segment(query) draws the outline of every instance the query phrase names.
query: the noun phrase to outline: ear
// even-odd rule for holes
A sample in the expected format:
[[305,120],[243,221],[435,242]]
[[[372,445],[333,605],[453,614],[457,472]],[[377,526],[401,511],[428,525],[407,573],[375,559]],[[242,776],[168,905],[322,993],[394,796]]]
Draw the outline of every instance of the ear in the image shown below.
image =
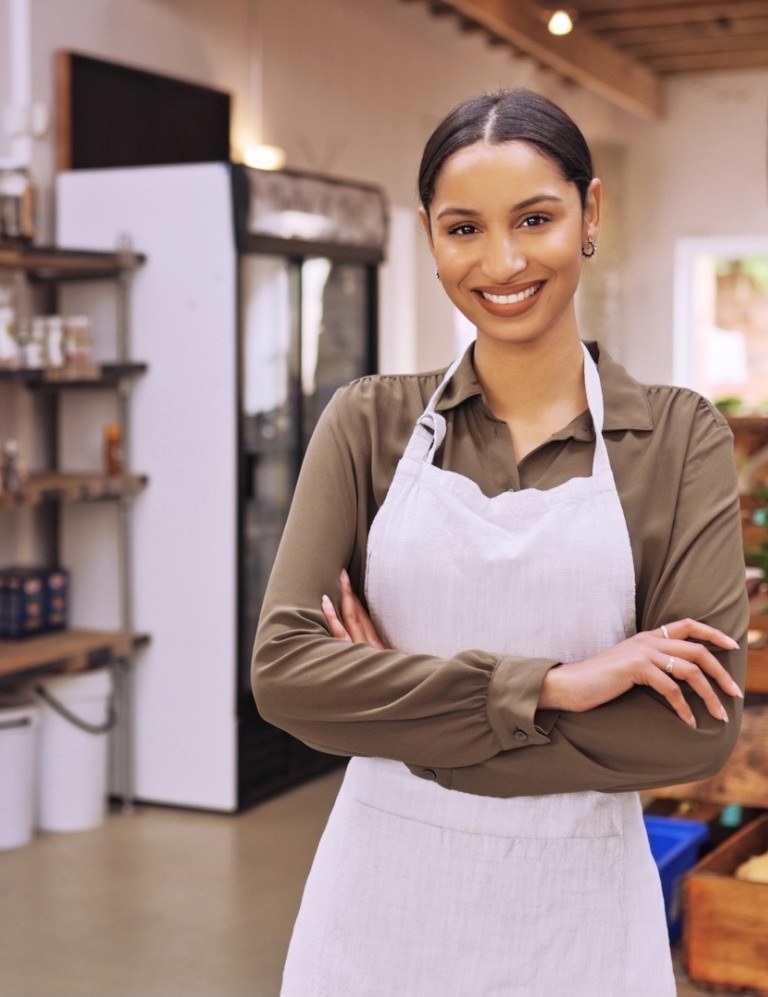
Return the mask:
[[419,218],[426,235],[430,250],[434,255],[434,248],[429,215],[426,209],[423,206],[419,208]]
[[587,192],[586,202],[583,215],[584,237],[596,239],[599,234],[602,216],[602,203],[603,187],[600,179],[594,178],[590,183]]

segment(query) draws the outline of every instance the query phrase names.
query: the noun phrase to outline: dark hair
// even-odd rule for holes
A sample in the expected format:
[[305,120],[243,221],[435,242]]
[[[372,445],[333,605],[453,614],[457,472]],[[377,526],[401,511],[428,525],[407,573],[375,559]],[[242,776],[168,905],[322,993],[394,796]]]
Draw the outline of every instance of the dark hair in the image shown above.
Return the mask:
[[447,159],[458,150],[478,142],[501,143],[514,140],[527,142],[539,149],[557,165],[566,180],[575,184],[579,190],[582,206],[586,206],[587,192],[593,173],[592,157],[585,138],[576,124],[560,107],[541,95],[527,89],[520,89],[500,90],[467,100],[459,105],[443,119],[426,143],[419,170],[418,189],[422,205],[429,212],[440,173]]

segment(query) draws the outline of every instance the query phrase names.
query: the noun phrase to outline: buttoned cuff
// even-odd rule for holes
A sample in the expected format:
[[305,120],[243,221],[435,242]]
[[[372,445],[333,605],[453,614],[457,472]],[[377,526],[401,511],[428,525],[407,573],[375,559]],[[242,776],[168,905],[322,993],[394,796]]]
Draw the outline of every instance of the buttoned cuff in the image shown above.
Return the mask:
[[557,720],[558,711],[537,709],[545,674],[561,662],[547,658],[528,658],[505,656],[499,662],[491,677],[488,693],[487,710],[489,722],[504,751],[529,745],[549,743],[549,735]]

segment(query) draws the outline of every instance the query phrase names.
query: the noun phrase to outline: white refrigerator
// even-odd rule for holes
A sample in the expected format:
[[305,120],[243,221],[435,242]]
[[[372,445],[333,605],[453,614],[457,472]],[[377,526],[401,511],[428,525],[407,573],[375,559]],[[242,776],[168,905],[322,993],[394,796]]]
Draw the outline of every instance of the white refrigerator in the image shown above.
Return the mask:
[[[387,210],[382,192],[368,186],[295,173],[270,174],[224,162],[61,172],[56,183],[56,242],[61,247],[113,250],[127,243],[147,260],[132,279],[129,352],[149,368],[132,386],[128,461],[133,470],[148,475],[148,488],[135,501],[132,516],[133,626],[151,636],[133,671],[132,783],[137,800],[233,812],[340,763],[337,758],[316,753],[260,719],[250,692],[248,666],[260,602],[305,446],[321,408],[339,384],[376,368],[378,270],[387,233]],[[72,573],[72,622],[99,627],[117,612],[117,594],[98,580],[84,589],[87,572],[78,566],[114,556],[105,529],[71,509],[63,533],[63,561]],[[67,395],[65,459],[73,467],[89,460],[108,412],[98,413],[99,399],[75,392]],[[83,285],[68,288],[61,307],[92,316],[95,360],[113,359],[112,323],[97,289]]]

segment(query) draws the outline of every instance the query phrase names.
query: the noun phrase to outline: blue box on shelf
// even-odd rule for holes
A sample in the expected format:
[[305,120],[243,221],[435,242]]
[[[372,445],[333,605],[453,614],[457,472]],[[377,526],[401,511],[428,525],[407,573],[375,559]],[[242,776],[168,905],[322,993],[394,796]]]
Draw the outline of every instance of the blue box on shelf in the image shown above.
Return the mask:
[[645,815],[644,820],[649,839],[652,854],[660,875],[670,941],[675,941],[680,937],[682,926],[682,881],[685,874],[696,864],[701,850],[709,835],[709,827],[706,823],[687,819]]

